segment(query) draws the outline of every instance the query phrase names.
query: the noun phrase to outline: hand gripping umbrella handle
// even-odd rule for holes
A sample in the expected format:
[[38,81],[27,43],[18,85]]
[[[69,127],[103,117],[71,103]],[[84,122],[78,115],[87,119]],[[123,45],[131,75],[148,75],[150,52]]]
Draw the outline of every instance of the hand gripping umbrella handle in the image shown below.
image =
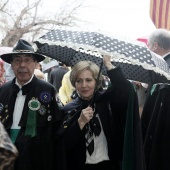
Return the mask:
[[91,107],[93,102],[94,98],[94,95],[97,90],[98,85],[100,76],[102,70],[103,64],[103,60],[102,60],[99,71],[97,78],[95,87],[92,97],[90,104]]

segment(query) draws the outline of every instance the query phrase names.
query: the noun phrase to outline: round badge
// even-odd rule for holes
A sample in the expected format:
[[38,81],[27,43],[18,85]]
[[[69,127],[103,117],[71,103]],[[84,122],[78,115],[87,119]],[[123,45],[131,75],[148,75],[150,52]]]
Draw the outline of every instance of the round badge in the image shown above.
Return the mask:
[[50,114],[47,119],[49,121],[51,121],[52,117]]
[[37,111],[41,114],[39,115],[45,115],[46,111],[45,106],[41,105],[39,110]]
[[50,102],[52,97],[50,93],[48,92],[42,92],[39,97],[40,101],[42,101],[44,103],[49,103]]
[[0,113],[2,111],[4,107],[2,103],[0,103]]
[[29,109],[35,111],[39,109],[41,105],[41,104],[37,99],[33,99],[29,101],[28,105]]

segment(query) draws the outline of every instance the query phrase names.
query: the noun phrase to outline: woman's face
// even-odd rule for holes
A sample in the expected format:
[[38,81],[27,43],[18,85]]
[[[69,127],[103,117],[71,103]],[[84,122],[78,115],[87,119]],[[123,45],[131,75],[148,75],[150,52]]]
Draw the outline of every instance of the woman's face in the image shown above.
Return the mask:
[[78,76],[76,80],[75,85],[77,91],[81,98],[85,99],[86,100],[90,100],[93,94],[95,88],[96,82],[93,76],[92,77],[92,73],[88,70],[85,70],[81,72]]

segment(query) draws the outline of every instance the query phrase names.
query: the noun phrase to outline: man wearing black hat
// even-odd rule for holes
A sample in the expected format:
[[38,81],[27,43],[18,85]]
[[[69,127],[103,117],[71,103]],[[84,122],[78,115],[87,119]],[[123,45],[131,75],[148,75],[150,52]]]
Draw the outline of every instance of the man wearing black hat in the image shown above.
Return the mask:
[[56,102],[55,95],[55,91],[54,87],[50,84],[44,81],[37,78],[34,74],[34,69],[36,68],[36,64],[41,61],[45,58],[44,56],[34,52],[34,50],[30,44],[24,40],[20,39],[17,44],[14,48],[12,53],[4,54],[0,56],[5,62],[10,63],[15,75],[15,78],[3,85],[0,89],[0,120],[8,132],[12,140],[18,149],[19,155],[15,163],[14,170],[58,170],[56,169],[62,170],[63,166],[62,168],[59,164],[64,160],[58,160],[63,158],[60,153],[62,149],[61,141],[56,140],[55,132],[59,125],[62,118],[59,108]]

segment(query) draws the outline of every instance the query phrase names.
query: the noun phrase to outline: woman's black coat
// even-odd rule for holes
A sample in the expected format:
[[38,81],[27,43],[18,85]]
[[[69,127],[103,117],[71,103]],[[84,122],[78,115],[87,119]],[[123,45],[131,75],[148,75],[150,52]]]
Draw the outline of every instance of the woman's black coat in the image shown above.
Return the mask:
[[[96,93],[94,97],[94,102],[96,105],[96,110],[99,115],[102,125],[104,133],[106,137],[108,147],[108,151],[109,157],[112,162],[116,164],[120,164],[115,170],[119,170],[122,162],[124,153],[123,149],[124,141],[126,118],[128,104],[130,93],[130,89],[132,86],[130,82],[124,78],[124,77],[120,69],[118,68],[108,71],[108,75],[111,81],[111,86],[105,92],[101,91]],[[81,110],[78,114],[77,112],[76,115],[72,121],[71,125],[68,128],[65,134],[66,153],[67,159],[68,169],[70,170],[74,169],[75,170],[81,169],[81,166],[85,164],[86,158],[86,153],[85,138],[84,129],[81,131],[77,120],[80,115]],[[141,145],[142,143],[141,138],[141,134],[139,122],[139,116],[137,100],[136,94],[133,88],[132,93],[136,95],[134,95],[134,108],[133,119],[135,123],[132,123],[134,128],[133,141],[134,142],[133,147],[138,147],[138,151],[135,150],[134,154],[136,155],[134,159],[136,159],[134,162],[133,167],[136,167],[136,170],[143,169],[143,154]],[[69,103],[63,108],[63,112],[68,114],[67,116],[68,118],[69,112],[82,105],[84,101],[78,97],[73,102]],[[138,163],[138,157],[140,157]]]

